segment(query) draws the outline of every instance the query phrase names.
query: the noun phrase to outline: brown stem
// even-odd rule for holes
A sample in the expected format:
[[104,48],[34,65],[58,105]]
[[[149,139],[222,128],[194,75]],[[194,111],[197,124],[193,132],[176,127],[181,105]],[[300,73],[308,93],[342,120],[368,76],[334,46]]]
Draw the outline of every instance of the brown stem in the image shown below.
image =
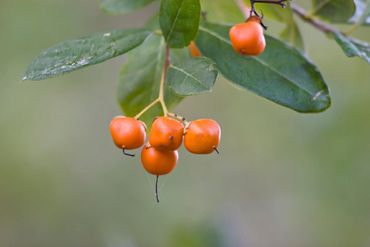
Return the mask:
[[340,32],[340,30],[339,30],[324,22],[323,22],[320,20],[309,15],[305,9],[296,4],[292,3],[290,4],[292,11],[296,14],[304,21],[310,24],[318,29],[323,32],[327,34],[338,32]]

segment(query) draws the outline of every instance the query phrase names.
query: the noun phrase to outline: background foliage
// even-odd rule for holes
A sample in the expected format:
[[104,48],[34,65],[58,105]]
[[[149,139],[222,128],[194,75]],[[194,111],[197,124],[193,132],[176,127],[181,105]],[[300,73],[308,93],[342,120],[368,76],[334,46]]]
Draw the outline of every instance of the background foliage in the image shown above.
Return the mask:
[[[370,144],[369,111],[370,74],[366,62],[358,58],[347,59],[339,47],[311,27],[298,22],[304,29],[305,46],[312,59],[321,69],[330,86],[334,104],[327,112],[317,115],[301,115],[271,103],[250,93],[240,91],[219,80],[212,95],[189,97],[176,110],[189,118],[210,117],[218,120],[223,128],[222,156],[197,157],[183,153],[182,159],[174,173],[163,180],[161,193],[162,201],[158,208],[153,198],[153,178],[146,175],[137,160],[124,159],[112,144],[107,129],[108,121],[120,112],[115,100],[119,69],[126,58],[118,58],[104,64],[45,82],[20,82],[20,76],[27,65],[39,51],[69,37],[76,37],[93,32],[125,27],[141,27],[157,5],[150,5],[142,11],[123,17],[105,16],[92,1],[3,0],[0,4],[0,114],[0,246],[32,247],[55,246],[123,246],[127,247],[198,246],[307,246],[364,247],[370,244],[369,148]],[[284,25],[268,20],[270,34],[277,35]],[[364,40],[370,40],[368,29],[360,27],[354,34]],[[233,15],[226,17],[238,21]],[[297,1],[306,6],[307,1]],[[223,13],[211,13],[216,17]]]

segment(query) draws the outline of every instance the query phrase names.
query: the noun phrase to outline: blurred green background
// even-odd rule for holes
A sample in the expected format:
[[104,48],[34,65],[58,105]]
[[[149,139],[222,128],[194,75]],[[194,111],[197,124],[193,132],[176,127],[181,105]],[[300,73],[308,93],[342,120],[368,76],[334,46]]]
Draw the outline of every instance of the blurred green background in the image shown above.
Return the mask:
[[[7,247],[188,247],[342,247],[370,247],[370,67],[363,60],[346,58],[333,41],[306,25],[304,35],[310,56],[322,71],[331,89],[334,104],[328,111],[317,115],[302,115],[269,102],[250,93],[238,90],[220,79],[213,94],[188,98],[175,110],[189,119],[208,117],[218,120],[222,126],[223,134],[221,155],[193,156],[181,149],[178,167],[171,175],[161,178],[161,203],[156,205],[154,197],[154,177],[147,175],[142,168],[139,159],[125,158],[113,144],[107,128],[111,118],[120,113],[115,96],[120,66],[125,61],[123,57],[61,77],[41,82],[20,82],[23,72],[32,59],[45,48],[66,39],[113,28],[141,26],[157,6],[150,6],[139,12],[122,17],[107,16],[99,10],[97,1],[81,0],[0,0],[0,247]],[[355,33],[357,37],[370,41],[370,29],[360,28]],[[273,33],[275,24],[268,23]]]

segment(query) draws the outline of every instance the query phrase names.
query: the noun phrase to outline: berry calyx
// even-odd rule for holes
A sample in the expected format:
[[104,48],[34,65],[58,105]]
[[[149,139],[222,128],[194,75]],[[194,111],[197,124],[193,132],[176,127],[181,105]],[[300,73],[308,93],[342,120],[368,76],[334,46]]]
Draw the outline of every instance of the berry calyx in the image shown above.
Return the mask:
[[217,149],[220,141],[221,135],[221,129],[218,123],[211,119],[200,119],[191,122],[188,126],[185,131],[184,144],[185,148],[190,152],[196,154],[208,154],[214,151],[218,153]]
[[109,126],[110,132],[113,140],[116,146],[124,151],[125,154],[129,155],[129,154],[125,153],[125,150],[130,150],[138,148],[144,145],[145,140],[146,136],[146,128],[144,123],[134,118],[121,116],[116,116],[111,122]]
[[183,138],[184,127],[183,123],[177,120],[167,117],[158,117],[153,123],[149,135],[149,142],[151,146],[159,150],[173,151],[177,149],[181,146]]
[[191,41],[190,45],[188,47],[190,53],[192,57],[201,57],[202,55],[199,49],[196,45],[194,41]]
[[230,29],[229,34],[232,46],[233,46],[234,50],[243,55],[247,55],[254,56],[260,55],[265,50],[266,44],[263,28],[261,24],[261,18],[257,16],[250,16],[245,23],[240,23],[235,25]]
[[159,176],[165,175],[169,173],[175,168],[178,158],[178,152],[176,151],[169,151],[159,150],[151,146],[145,146],[142,150],[141,154],[141,158],[142,164],[145,170],[149,173],[154,175]]

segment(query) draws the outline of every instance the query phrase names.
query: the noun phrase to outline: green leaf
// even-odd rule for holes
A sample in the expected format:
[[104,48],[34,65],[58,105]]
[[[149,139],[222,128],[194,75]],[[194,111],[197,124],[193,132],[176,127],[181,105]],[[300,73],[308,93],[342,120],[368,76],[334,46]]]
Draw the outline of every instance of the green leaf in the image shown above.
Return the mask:
[[232,48],[229,40],[228,33],[230,27],[216,24],[205,23],[201,26],[196,42],[199,48],[204,55],[210,58],[215,62],[218,69],[223,75],[228,80],[244,89],[248,89],[257,94],[279,104],[290,108],[299,112],[319,112],[323,111],[329,107],[331,102],[328,89],[321,74],[315,66],[297,50],[274,38],[266,36],[267,47],[264,53],[257,57],[238,55]]
[[293,17],[293,15],[289,22],[288,20],[287,25],[285,29],[281,32],[280,36],[283,40],[288,42],[290,44],[303,51],[305,50],[304,48],[304,44],[302,35],[298,26]]
[[355,5],[353,0],[312,0],[313,6],[313,10],[311,11],[311,15],[316,15],[332,22],[348,22],[349,19],[354,15],[355,11]]
[[333,34],[335,39],[344,52],[348,57],[353,57],[357,56],[362,58],[367,62],[370,64],[370,44],[345,36],[342,34],[338,32],[334,33]]
[[115,30],[110,32],[100,33],[96,33],[83,38],[66,41],[48,49],[39,55],[29,66],[22,80],[42,80],[73,71],[91,65],[97,64],[117,56],[121,55],[138,46],[143,42],[150,33],[148,31],[141,29],[132,29],[130,30]]
[[[165,42],[162,36],[151,34],[145,41],[143,45],[128,54],[128,59],[121,72],[118,90],[118,99],[121,107],[124,113],[129,116],[134,116],[138,113],[158,97],[161,77],[165,54]],[[160,104],[158,104],[142,116],[142,120],[146,122],[149,127],[154,117],[163,114]],[[166,87],[165,96],[165,101],[170,108],[174,106],[180,102],[182,98],[174,93],[169,87]]]
[[356,12],[352,19],[351,18],[351,22],[357,23],[358,25],[365,24],[370,24],[370,0],[355,0],[356,8]]
[[171,64],[168,71],[167,80],[168,85],[178,94],[183,96],[187,96],[199,94],[211,91],[214,85],[218,73],[214,66],[214,63],[210,59],[203,57],[199,58],[190,58],[182,61],[181,63]]
[[155,0],[101,0],[101,4],[100,5],[103,10],[111,14],[125,14],[133,11],[143,7],[147,5],[152,2],[157,1]]
[[234,1],[228,0],[201,0],[201,5],[202,11],[206,12],[206,16],[207,20],[211,21],[224,22],[242,22],[244,18],[240,10],[237,6]]
[[162,0],[160,8],[160,16],[159,18],[162,31],[168,45],[172,48],[182,48],[189,45],[190,43],[195,37],[198,31],[199,24],[200,20],[200,13],[201,9],[199,0]]

